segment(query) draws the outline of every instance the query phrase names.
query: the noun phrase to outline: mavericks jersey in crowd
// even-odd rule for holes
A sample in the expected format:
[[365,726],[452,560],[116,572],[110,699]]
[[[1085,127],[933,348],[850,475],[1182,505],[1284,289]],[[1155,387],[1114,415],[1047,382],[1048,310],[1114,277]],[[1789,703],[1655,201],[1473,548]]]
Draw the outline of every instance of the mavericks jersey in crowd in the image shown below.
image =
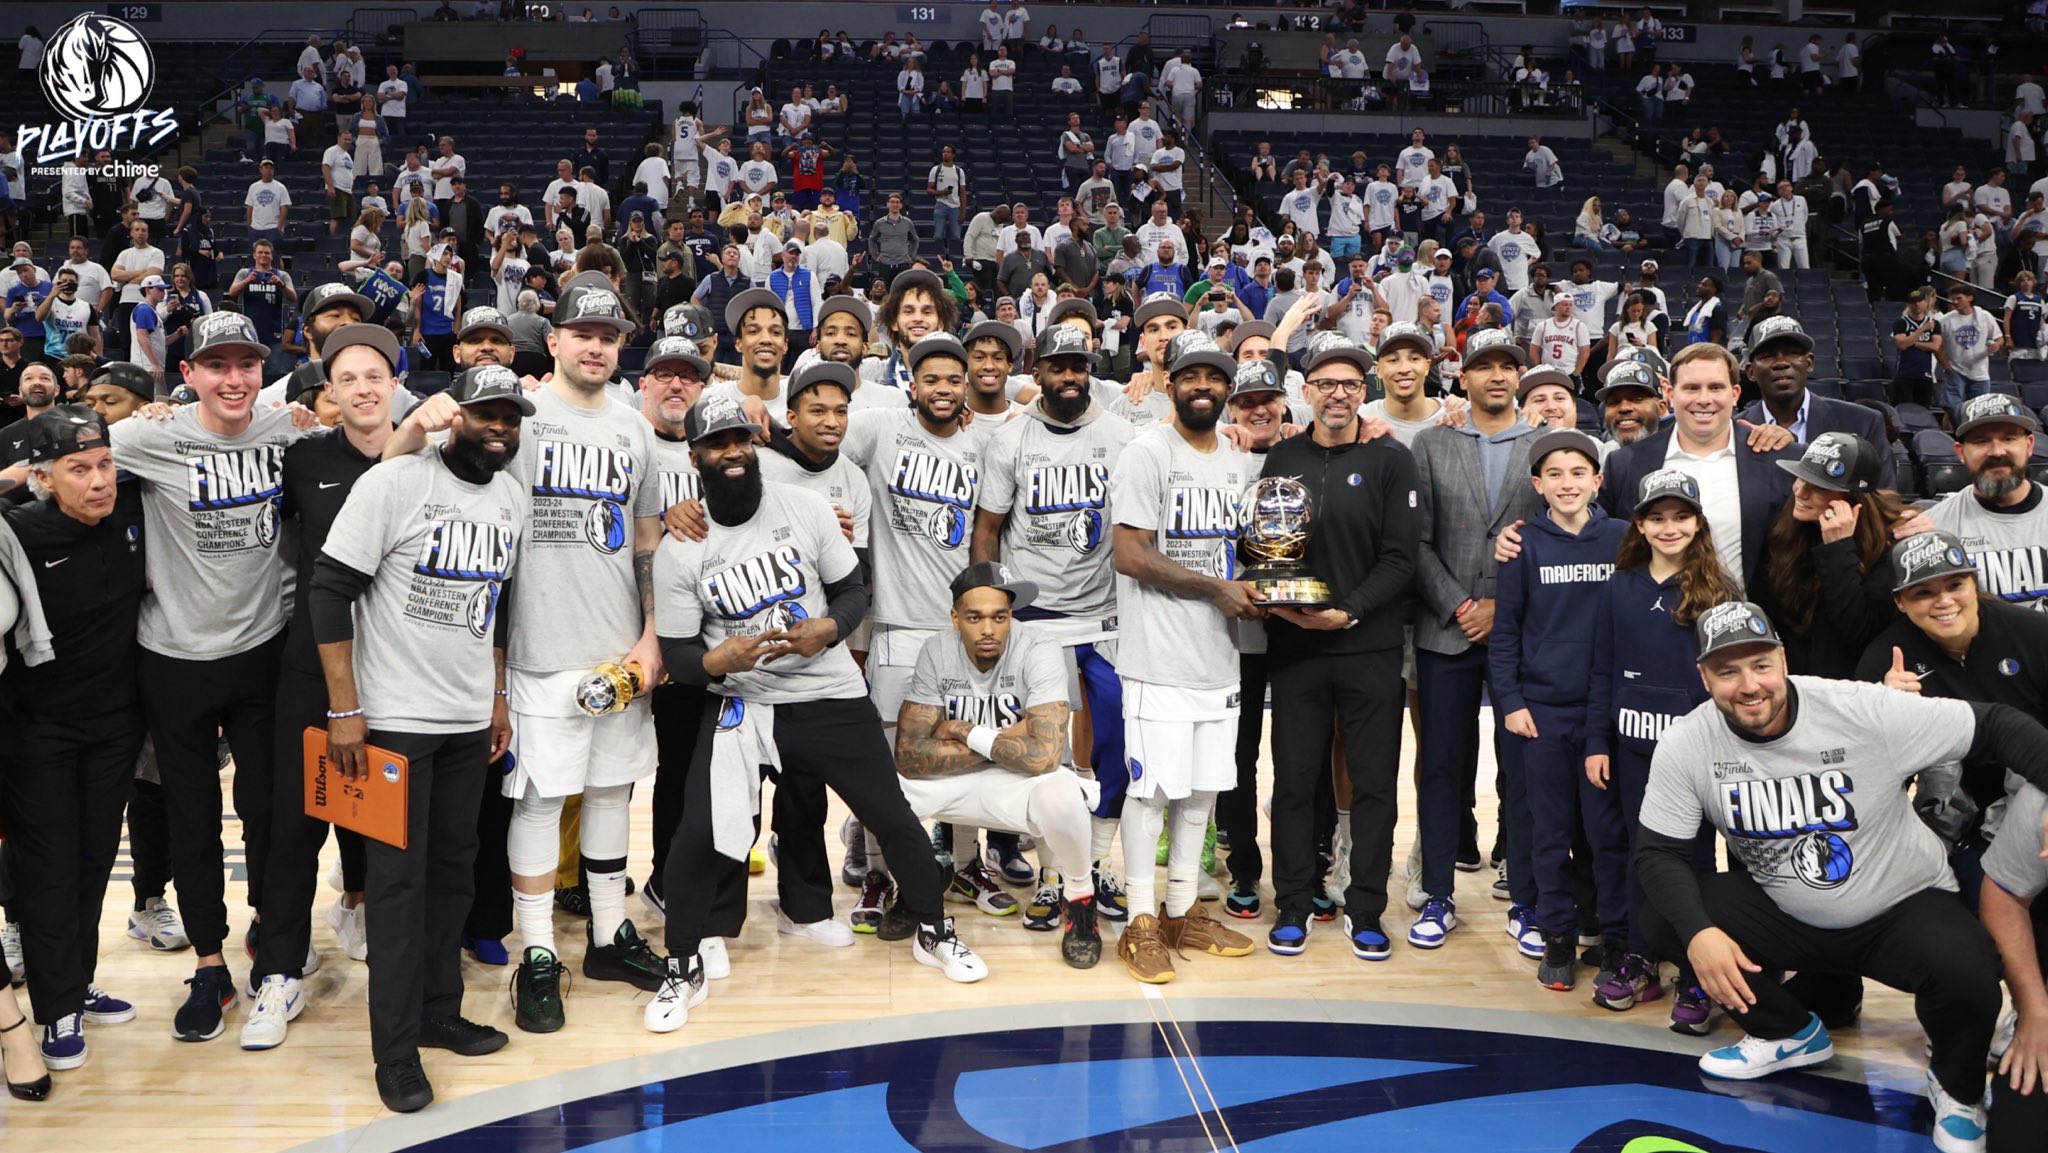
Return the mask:
[[[1977,725],[1969,702],[1907,695],[1876,684],[1795,676],[1787,679],[1798,700],[1790,729],[1773,741],[1752,742],[1736,735],[1710,700],[1666,728],[1655,752],[1640,818],[1644,827],[1667,837],[1691,839],[1704,819],[1719,829],[1748,872],[1787,915],[1819,929],[1840,929],[1862,924],[1928,887],[1956,891],[1943,840],[1916,815],[1906,784],[1918,771],[1964,757],[1973,743]],[[1711,611],[1701,625],[1711,629]]]
[[768,482],[785,484],[809,491],[849,514],[853,523],[852,545],[857,549],[869,546],[872,502],[867,479],[842,453],[835,456],[831,465],[815,471],[779,451],[765,448],[757,454],[763,479]]
[[[1157,546],[1167,559],[1196,572],[1220,579],[1236,579],[1235,542],[1242,492],[1257,475],[1261,461],[1219,437],[1214,451],[1202,453],[1189,446],[1176,427],[1163,427],[1142,433],[1125,450],[1111,476],[1112,522],[1155,533]],[[1183,598],[1121,575],[1117,579],[1119,618],[1118,670],[1126,679],[1187,688],[1214,689],[1237,685],[1240,675],[1230,622],[1207,600]]]
[[[950,628],[927,639],[917,658],[907,700],[940,708],[945,718],[999,730],[1018,723],[1030,707],[1067,700],[1067,676],[1060,648],[1054,643],[1039,640],[1031,630],[1014,628],[1000,660],[985,673],[975,666],[960,635]],[[982,767],[995,767],[991,760]]]
[[852,414],[841,453],[867,474],[874,518],[870,528],[873,574],[872,620],[878,625],[933,629],[949,628],[950,582],[968,564],[973,519],[981,473],[982,433],[956,426],[951,436],[935,436],[925,429],[914,409],[868,409]]
[[526,519],[526,494],[510,472],[496,473],[480,486],[454,476],[437,450],[379,463],[358,480],[322,546],[324,556],[375,579],[356,605],[355,674],[368,724],[376,730],[412,733],[459,733],[485,728],[490,723],[495,684],[494,635],[502,588],[510,575]]
[[1109,479],[1116,462],[1135,433],[1128,421],[1091,403],[1078,425],[1055,424],[1035,403],[1000,426],[987,442],[979,507],[1009,516],[1000,542],[1000,559],[1023,579],[1036,583],[1042,591],[1032,607],[1072,617],[1107,620],[1115,615],[1116,591],[1109,503]]
[[2048,612],[2048,508],[2044,508],[2043,487],[2035,482],[2022,503],[2005,509],[1987,506],[1969,487],[1946,496],[1928,512],[1935,527],[1958,536],[1978,571],[1980,589],[1988,595]]
[[[656,625],[660,635],[677,640],[700,635],[708,650],[735,636],[751,636],[828,615],[827,583],[844,579],[859,563],[828,504],[810,492],[766,482],[756,515],[740,526],[723,525],[713,517],[705,540],[692,542],[666,535],[655,557]],[[791,652],[712,682],[712,691],[765,705],[867,697],[867,687],[846,645],[835,643],[810,658]]]
[[603,662],[619,660],[640,638],[645,624],[634,569],[634,519],[662,516],[661,487],[653,466],[653,429],[639,412],[607,396],[600,408],[588,409],[572,405],[547,386],[529,394],[537,410],[523,422],[520,448],[509,469],[530,495],[529,518],[521,566],[523,579],[513,586],[513,618],[522,622],[508,641],[507,667],[534,673],[586,671]]
[[116,464],[143,482],[150,594],[144,601],[137,640],[147,650],[179,659],[210,660],[250,651],[278,634],[285,624],[282,587],[286,561],[279,549],[284,452],[300,436],[287,409],[256,410],[247,429],[234,437],[215,436],[200,423],[198,405],[186,405],[160,421],[139,419],[120,421],[109,430]]

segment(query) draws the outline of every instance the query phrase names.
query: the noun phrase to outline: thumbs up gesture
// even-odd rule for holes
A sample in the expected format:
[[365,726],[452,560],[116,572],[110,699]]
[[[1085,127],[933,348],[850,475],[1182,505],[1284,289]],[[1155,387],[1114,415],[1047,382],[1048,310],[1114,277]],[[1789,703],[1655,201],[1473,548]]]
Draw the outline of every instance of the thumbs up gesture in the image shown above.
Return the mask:
[[1883,682],[1887,687],[1906,692],[1917,694],[1921,693],[1921,675],[1907,670],[1902,650],[1898,647],[1894,646],[1892,663],[1884,678]]

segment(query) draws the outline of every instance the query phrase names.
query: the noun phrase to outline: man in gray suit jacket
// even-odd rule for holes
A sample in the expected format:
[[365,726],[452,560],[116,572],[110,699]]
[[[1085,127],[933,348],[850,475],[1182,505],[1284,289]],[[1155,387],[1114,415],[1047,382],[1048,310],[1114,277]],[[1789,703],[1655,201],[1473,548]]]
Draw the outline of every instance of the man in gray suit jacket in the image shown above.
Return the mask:
[[[1488,675],[1488,641],[1493,621],[1495,580],[1494,539],[1503,527],[1534,515],[1543,505],[1528,480],[1528,448],[1537,433],[1521,420],[1514,401],[1527,355],[1503,329],[1472,333],[1465,350],[1463,382],[1471,401],[1470,420],[1465,427],[1437,426],[1420,431],[1411,445],[1418,471],[1422,531],[1418,578],[1420,605],[1415,637],[1420,713],[1418,804],[1424,902],[1408,937],[1411,946],[1437,948],[1457,922],[1453,897],[1455,870],[1478,870],[1477,832],[1472,813],[1479,751],[1478,712]],[[1505,783],[1502,798],[1504,815],[1526,807],[1516,749],[1495,717],[1495,747]],[[1514,912],[1535,902],[1528,846],[1509,834],[1504,847],[1510,885],[1521,890]],[[1412,326],[1395,325],[1382,337],[1382,358],[1399,330]],[[1518,826],[1510,814],[1502,822],[1507,830]]]
[[1739,419],[1758,424],[1771,423],[1790,429],[1797,444],[1806,444],[1825,432],[1845,432],[1859,437],[1876,450],[1880,466],[1878,488],[1895,488],[1894,463],[1882,415],[1860,404],[1816,395],[1806,386],[1814,364],[1814,342],[1796,319],[1781,315],[1760,321],[1751,331],[1743,371],[1762,398],[1739,412]]

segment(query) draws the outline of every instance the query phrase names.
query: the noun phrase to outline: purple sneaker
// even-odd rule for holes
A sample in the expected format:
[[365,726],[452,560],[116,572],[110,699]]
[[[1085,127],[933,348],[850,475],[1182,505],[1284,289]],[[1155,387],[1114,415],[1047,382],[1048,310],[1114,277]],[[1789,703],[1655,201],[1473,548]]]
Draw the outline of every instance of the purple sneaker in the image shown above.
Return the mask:
[[1627,954],[1622,957],[1617,968],[1602,971],[1597,979],[1593,1000],[1596,1005],[1614,1011],[1625,1011],[1637,1004],[1660,999],[1664,991],[1653,964],[1639,955]]
[[1676,987],[1672,1009],[1670,1027],[1673,1032],[1693,1036],[1706,1036],[1710,1031],[1711,1004],[1701,988],[1696,983]]

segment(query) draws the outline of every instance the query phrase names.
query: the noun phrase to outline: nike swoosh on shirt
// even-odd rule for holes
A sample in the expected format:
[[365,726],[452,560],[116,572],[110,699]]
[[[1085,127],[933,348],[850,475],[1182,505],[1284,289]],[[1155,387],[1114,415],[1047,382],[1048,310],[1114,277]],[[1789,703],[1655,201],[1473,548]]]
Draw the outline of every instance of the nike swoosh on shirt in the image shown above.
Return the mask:
[[46,569],[55,567],[69,560],[69,556],[55,560],[43,562]]
[[339,486],[341,482],[318,482],[318,489],[324,490]]

